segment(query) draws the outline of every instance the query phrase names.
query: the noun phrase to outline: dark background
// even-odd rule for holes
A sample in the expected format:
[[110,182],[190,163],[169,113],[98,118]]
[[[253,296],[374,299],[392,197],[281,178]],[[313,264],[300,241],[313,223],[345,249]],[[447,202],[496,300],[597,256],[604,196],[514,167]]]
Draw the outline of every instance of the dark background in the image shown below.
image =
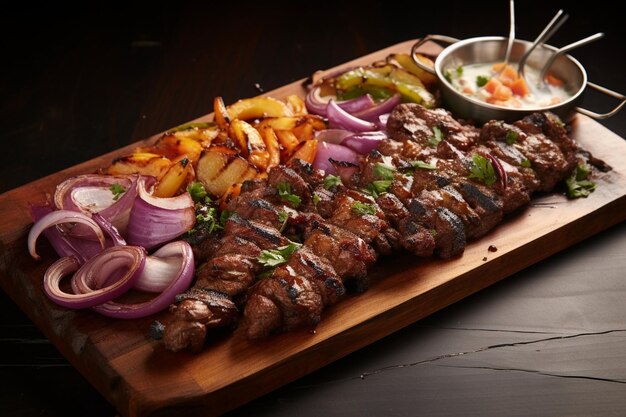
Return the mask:
[[[222,95],[226,103],[259,94],[258,86],[267,91],[311,75],[315,70],[328,68],[399,42],[436,32],[459,38],[508,34],[508,1],[460,1],[429,2],[337,2],[147,2],[113,5],[108,2],[75,7],[51,1],[45,5],[17,2],[4,4],[0,29],[0,137],[3,156],[0,166],[0,193],[211,112],[213,96]],[[0,293],[0,415],[66,416],[71,415],[111,416],[116,413],[109,404],[70,366],[4,294]],[[571,53],[586,67],[590,81],[626,94],[624,16],[615,9],[616,2],[517,1],[517,37],[532,40],[561,6],[571,15],[569,21],[549,43],[558,47],[600,31],[606,32],[606,38]],[[599,111],[607,111],[616,101],[590,93],[585,105]],[[603,123],[622,136],[626,136],[626,110]],[[393,337],[366,351],[374,357],[390,345],[403,342]],[[260,404],[270,410],[282,401],[279,393],[267,397]],[[445,320],[448,309],[428,320]],[[399,409],[389,415],[408,414]],[[337,365],[345,366],[350,357]]]

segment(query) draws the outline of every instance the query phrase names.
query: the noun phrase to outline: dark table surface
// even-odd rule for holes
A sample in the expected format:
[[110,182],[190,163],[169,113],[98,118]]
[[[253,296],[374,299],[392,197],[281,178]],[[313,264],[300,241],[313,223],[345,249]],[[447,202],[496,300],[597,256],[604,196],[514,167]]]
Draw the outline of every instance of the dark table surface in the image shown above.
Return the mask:
[[[450,1],[409,5],[394,2],[254,3],[149,2],[113,7],[14,4],[3,9],[0,42],[3,60],[0,72],[0,137],[5,156],[0,166],[0,193],[211,112],[213,96],[222,95],[227,103],[267,91],[382,48],[432,32],[460,38],[508,34],[508,1],[462,2]],[[626,415],[626,224],[622,223],[388,337],[232,412],[236,415],[506,416],[593,416]],[[114,416],[117,411],[70,365],[4,293],[0,292],[0,416]],[[561,6],[572,16],[550,43],[558,47],[599,31],[607,33],[604,39],[573,52],[595,83],[626,93],[624,20],[611,1],[584,2],[517,1],[517,33],[520,38],[533,39]],[[584,105],[602,112],[617,103],[597,94],[589,94]],[[602,123],[621,136],[626,138],[626,111]]]

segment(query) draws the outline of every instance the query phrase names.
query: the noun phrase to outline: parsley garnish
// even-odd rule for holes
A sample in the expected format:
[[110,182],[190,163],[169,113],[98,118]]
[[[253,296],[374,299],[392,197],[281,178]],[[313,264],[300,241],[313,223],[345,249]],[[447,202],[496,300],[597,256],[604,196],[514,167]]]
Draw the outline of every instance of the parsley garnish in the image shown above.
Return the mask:
[[117,201],[126,190],[122,185],[118,183],[113,183],[109,188],[109,189],[113,195],[113,201]]
[[281,200],[285,201],[289,203],[296,208],[301,204],[301,199],[298,195],[292,194],[291,186],[289,182],[282,182],[278,184],[278,194]]
[[482,181],[485,185],[490,186],[496,181],[496,177],[494,169],[490,161],[486,158],[478,154],[474,154],[472,158],[473,162],[471,169],[471,173],[469,178],[474,178]]
[[432,135],[428,140],[428,142],[432,147],[436,147],[443,138],[443,134],[441,130],[438,126],[434,126],[432,129],[433,133],[433,137]]
[[531,167],[531,163],[530,160],[526,159],[523,159],[520,165],[525,168],[529,168]]
[[393,180],[376,180],[367,185],[362,191],[363,192],[375,198],[378,198],[380,194],[385,193],[390,186]]
[[206,200],[208,195],[207,191],[201,182],[195,181],[188,185],[187,190],[195,203],[204,202],[211,202]]
[[490,77],[481,75],[478,75],[476,78],[476,83],[478,87],[481,87],[485,86],[490,79]]
[[317,206],[320,201],[320,198],[318,194],[316,193],[314,193],[312,198],[315,209],[317,210]]
[[418,160],[416,160],[410,162],[414,169],[419,169],[435,170],[437,169],[435,165]]
[[303,245],[295,242],[290,242],[289,244],[275,249],[262,250],[260,255],[256,258],[259,263],[267,268],[273,268],[279,265],[286,263],[291,255],[300,247]]
[[508,130],[505,137],[506,144],[511,145],[516,142],[519,136],[520,135],[516,132],[512,130]]
[[193,234],[192,231],[202,230],[209,234],[219,230],[223,229],[223,225],[220,220],[217,216],[217,209],[214,207],[210,207],[206,205],[199,205],[196,209],[196,222],[194,228],[188,233]]
[[220,215],[219,223],[221,226],[223,228],[228,219],[232,216],[233,212],[229,210],[223,210]]
[[342,181],[340,177],[332,174],[327,176],[324,179],[323,185],[325,189],[329,190],[337,186],[342,185]]
[[286,211],[282,210],[278,213],[278,220],[282,226],[278,229],[282,232],[284,229],[289,218],[289,214]]
[[589,166],[585,163],[581,161],[577,166],[573,173],[566,181],[568,197],[573,198],[587,197],[596,189],[596,184],[588,179],[590,172]]
[[394,167],[387,165],[383,163],[376,163],[375,167],[374,168],[374,175],[378,178],[380,178],[384,180],[393,180],[394,178],[394,173],[396,170]]
[[373,204],[358,202],[360,201],[356,201],[356,202],[352,204],[351,209],[358,214],[363,215],[369,214],[372,215],[376,214],[376,208]]

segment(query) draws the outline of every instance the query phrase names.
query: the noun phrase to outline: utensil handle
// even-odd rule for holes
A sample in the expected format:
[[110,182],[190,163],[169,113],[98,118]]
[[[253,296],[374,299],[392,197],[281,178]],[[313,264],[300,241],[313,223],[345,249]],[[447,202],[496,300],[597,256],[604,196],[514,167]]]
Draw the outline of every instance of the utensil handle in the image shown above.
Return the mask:
[[447,44],[451,44],[455,43],[459,41],[459,39],[443,35],[434,34],[430,34],[425,36],[414,44],[411,49],[411,57],[414,63],[419,67],[425,71],[433,75],[437,75],[434,69],[424,64],[419,60],[415,57],[418,48],[425,44],[426,42],[431,41],[442,42]]
[[576,107],[576,111],[597,120],[601,119],[605,119],[610,117],[614,115],[622,109],[626,103],[626,96],[591,82],[587,82],[587,86],[588,86],[594,89],[611,97],[621,100],[620,104],[619,104],[612,110],[606,113],[597,113],[581,107]]

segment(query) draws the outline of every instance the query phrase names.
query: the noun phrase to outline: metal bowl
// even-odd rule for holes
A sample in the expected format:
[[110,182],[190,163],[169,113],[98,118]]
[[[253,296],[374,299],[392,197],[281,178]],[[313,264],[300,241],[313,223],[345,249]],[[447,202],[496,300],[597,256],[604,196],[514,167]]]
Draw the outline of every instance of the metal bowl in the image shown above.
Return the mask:
[[[428,35],[414,45],[412,52],[416,64],[438,77],[440,90],[444,106],[457,117],[481,123],[491,120],[503,120],[509,122],[518,120],[528,114],[540,111],[550,111],[561,117],[564,121],[568,121],[577,111],[597,119],[609,117],[616,113],[626,102],[625,96],[588,82],[585,69],[576,59],[569,55],[560,55],[551,67],[550,71],[563,81],[565,90],[571,94],[570,98],[557,104],[519,109],[492,104],[470,97],[455,89],[444,75],[448,70],[453,71],[461,65],[502,62],[505,55],[508,39],[504,37],[481,37],[459,40],[441,35]],[[578,107],[583,97],[587,85],[623,101],[609,113],[600,114]],[[415,51],[428,40],[452,43],[439,53],[435,61],[434,70],[423,65],[420,61],[415,59]],[[557,49],[546,44],[534,49],[528,58],[526,65],[539,71]],[[517,63],[533,43],[523,40],[514,40],[509,62]]]

